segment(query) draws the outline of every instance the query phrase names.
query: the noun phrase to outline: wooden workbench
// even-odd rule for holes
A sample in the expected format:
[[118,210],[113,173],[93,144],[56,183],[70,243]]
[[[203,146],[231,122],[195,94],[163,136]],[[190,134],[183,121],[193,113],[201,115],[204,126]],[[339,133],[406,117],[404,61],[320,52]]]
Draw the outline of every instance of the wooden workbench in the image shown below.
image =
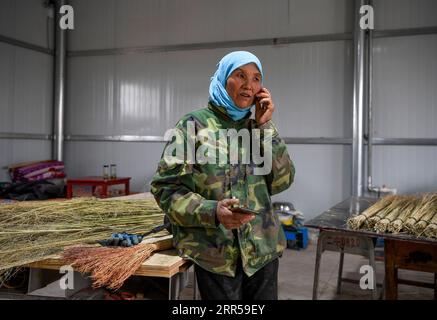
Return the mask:
[[[156,252],[139,267],[133,275],[135,276],[158,277],[169,278],[169,299],[177,299],[179,293],[180,281],[179,277],[182,273],[186,272],[193,263],[190,261],[179,257],[175,249]],[[58,270],[65,265],[58,254],[51,257],[40,261],[34,262],[27,265],[31,270],[43,269],[50,270]],[[122,200],[149,199],[153,197],[149,192],[111,198],[110,200]],[[142,243],[149,243],[166,242],[171,241],[172,235],[167,235],[148,238],[143,240]],[[165,230],[157,235],[167,232]]]
[[[180,282],[180,276],[188,270],[192,266],[192,262],[178,256],[175,249],[171,249],[169,250],[160,251],[155,253],[140,266],[133,275],[135,276],[156,277],[161,277],[169,279],[169,299],[178,299],[181,285]],[[31,276],[34,271],[43,269],[44,270],[60,270],[61,267],[65,265],[59,255],[55,255],[47,259],[31,263],[26,266],[30,268]],[[42,286],[31,282],[30,287],[34,290]],[[155,237],[150,239],[146,239],[145,242],[156,242]],[[163,237],[165,239],[169,239],[171,236]]]

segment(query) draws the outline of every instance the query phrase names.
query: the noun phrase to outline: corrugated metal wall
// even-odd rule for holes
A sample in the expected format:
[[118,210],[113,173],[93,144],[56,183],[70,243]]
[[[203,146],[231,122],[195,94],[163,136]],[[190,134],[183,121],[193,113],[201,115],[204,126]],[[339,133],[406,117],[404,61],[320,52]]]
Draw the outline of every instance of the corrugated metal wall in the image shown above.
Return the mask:
[[[78,1],[71,1],[75,9],[77,29],[70,35],[69,50],[76,51],[84,50],[209,42],[352,32],[351,2],[346,0],[326,1],[275,1],[275,5],[265,1],[128,1]],[[77,135],[163,135],[166,129],[171,128],[182,115],[194,109],[205,106],[208,96],[209,79],[215,70],[216,63],[227,52],[241,48],[235,48],[99,56],[74,56],[69,58],[68,71],[67,133]],[[266,76],[265,85],[272,90],[277,108],[275,120],[282,135],[292,137],[348,137],[351,133],[352,69],[352,52],[351,41],[329,41],[270,46],[260,46],[244,48],[255,53],[262,61]],[[277,198],[292,201],[310,217],[350,194],[350,167],[350,147],[289,145],[289,150],[296,162],[297,172],[295,185]],[[99,173],[103,163],[117,163],[119,174],[133,176],[133,190],[147,190],[163,148],[163,143],[67,142],[66,159],[71,175]]]
[[[261,57],[266,75],[265,84],[273,93],[277,109],[274,119],[283,137],[351,137],[353,64],[351,40],[298,43],[270,46],[192,50],[165,52],[119,54],[86,52],[90,50],[184,44],[352,32],[353,0],[277,0],[273,3],[260,0],[221,1],[203,0],[128,0],[70,0],[75,12],[75,31],[68,31],[70,56],[68,60],[66,135],[139,135],[162,136],[185,112],[204,106],[207,100],[209,79],[219,58],[231,50],[248,49]],[[374,39],[374,136],[384,138],[436,138],[437,106],[436,98],[437,76],[437,35]],[[51,130],[51,99],[52,56],[0,43],[0,112],[0,132],[28,132],[49,134]],[[289,144],[288,148],[296,165],[297,173],[294,186],[274,199],[291,201],[310,218],[350,195],[351,187],[351,145],[297,145]],[[164,143],[154,142],[100,142],[66,141],[66,162],[69,176],[100,174],[103,163],[117,163],[119,175],[133,176],[132,190],[147,191]],[[403,192],[428,191],[437,188],[436,147],[374,146],[374,184],[394,187]],[[47,47],[46,12],[39,1],[24,1],[0,0],[0,34]],[[437,26],[437,2],[432,0],[374,0],[377,30]],[[50,142],[0,139],[1,148],[0,165],[49,156]]]
[[[424,138],[437,139],[437,34],[386,38],[374,39],[374,88],[373,92],[374,106],[374,135],[383,138]],[[411,193],[437,190],[437,146],[375,146],[374,151],[374,185],[385,185],[398,189],[400,193]],[[375,29],[402,29],[433,26],[437,26],[437,1],[431,0],[375,0]]]
[[[10,44],[0,42],[0,133],[16,133],[51,134],[52,118],[52,72],[53,56]],[[52,39],[52,20],[47,18],[47,12],[41,1],[27,0],[0,0],[0,35],[18,40],[42,47],[48,48],[53,46]],[[47,140],[22,140],[0,139],[0,181],[8,180],[8,174],[4,167],[13,163],[35,160],[49,159],[51,155],[51,142]]]
[[219,1],[205,0],[101,0],[69,0],[76,12],[76,24],[74,33],[70,39],[70,50],[84,50],[123,47],[211,42],[235,40],[256,39],[260,38],[345,32],[352,31],[351,8],[353,4],[351,0],[276,0],[272,2],[260,0],[223,0]]

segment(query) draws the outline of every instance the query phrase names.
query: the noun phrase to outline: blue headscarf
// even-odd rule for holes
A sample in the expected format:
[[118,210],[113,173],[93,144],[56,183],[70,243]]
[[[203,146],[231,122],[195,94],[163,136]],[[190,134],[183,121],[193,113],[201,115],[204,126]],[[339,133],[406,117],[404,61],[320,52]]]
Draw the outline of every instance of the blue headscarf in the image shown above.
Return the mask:
[[253,62],[258,68],[263,79],[262,67],[261,63],[257,57],[251,53],[246,51],[235,51],[226,55],[219,61],[217,70],[211,79],[209,90],[209,100],[218,106],[224,106],[226,109],[230,117],[235,121],[242,119],[250,113],[250,110],[254,105],[244,109],[240,108],[234,104],[233,100],[228,94],[226,90],[226,83],[228,78],[233,71],[239,67]]

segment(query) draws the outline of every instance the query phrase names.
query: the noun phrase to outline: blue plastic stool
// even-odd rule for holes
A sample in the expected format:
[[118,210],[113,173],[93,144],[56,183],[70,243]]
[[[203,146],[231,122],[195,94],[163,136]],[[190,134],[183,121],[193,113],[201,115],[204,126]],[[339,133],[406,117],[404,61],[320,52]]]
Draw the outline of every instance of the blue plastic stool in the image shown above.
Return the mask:
[[[296,231],[286,230],[284,227],[284,231],[287,242],[287,248],[296,249],[306,249],[308,245],[308,229],[305,227],[299,227]],[[294,242],[294,245],[290,244]]]

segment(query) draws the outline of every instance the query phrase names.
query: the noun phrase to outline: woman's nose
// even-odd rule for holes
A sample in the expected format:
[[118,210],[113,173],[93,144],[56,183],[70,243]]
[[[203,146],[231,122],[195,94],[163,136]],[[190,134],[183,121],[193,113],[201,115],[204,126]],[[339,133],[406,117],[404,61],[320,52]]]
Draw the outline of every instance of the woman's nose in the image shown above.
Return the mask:
[[250,82],[252,81],[246,80],[243,82],[243,88],[246,89],[252,89],[253,87],[253,83]]

